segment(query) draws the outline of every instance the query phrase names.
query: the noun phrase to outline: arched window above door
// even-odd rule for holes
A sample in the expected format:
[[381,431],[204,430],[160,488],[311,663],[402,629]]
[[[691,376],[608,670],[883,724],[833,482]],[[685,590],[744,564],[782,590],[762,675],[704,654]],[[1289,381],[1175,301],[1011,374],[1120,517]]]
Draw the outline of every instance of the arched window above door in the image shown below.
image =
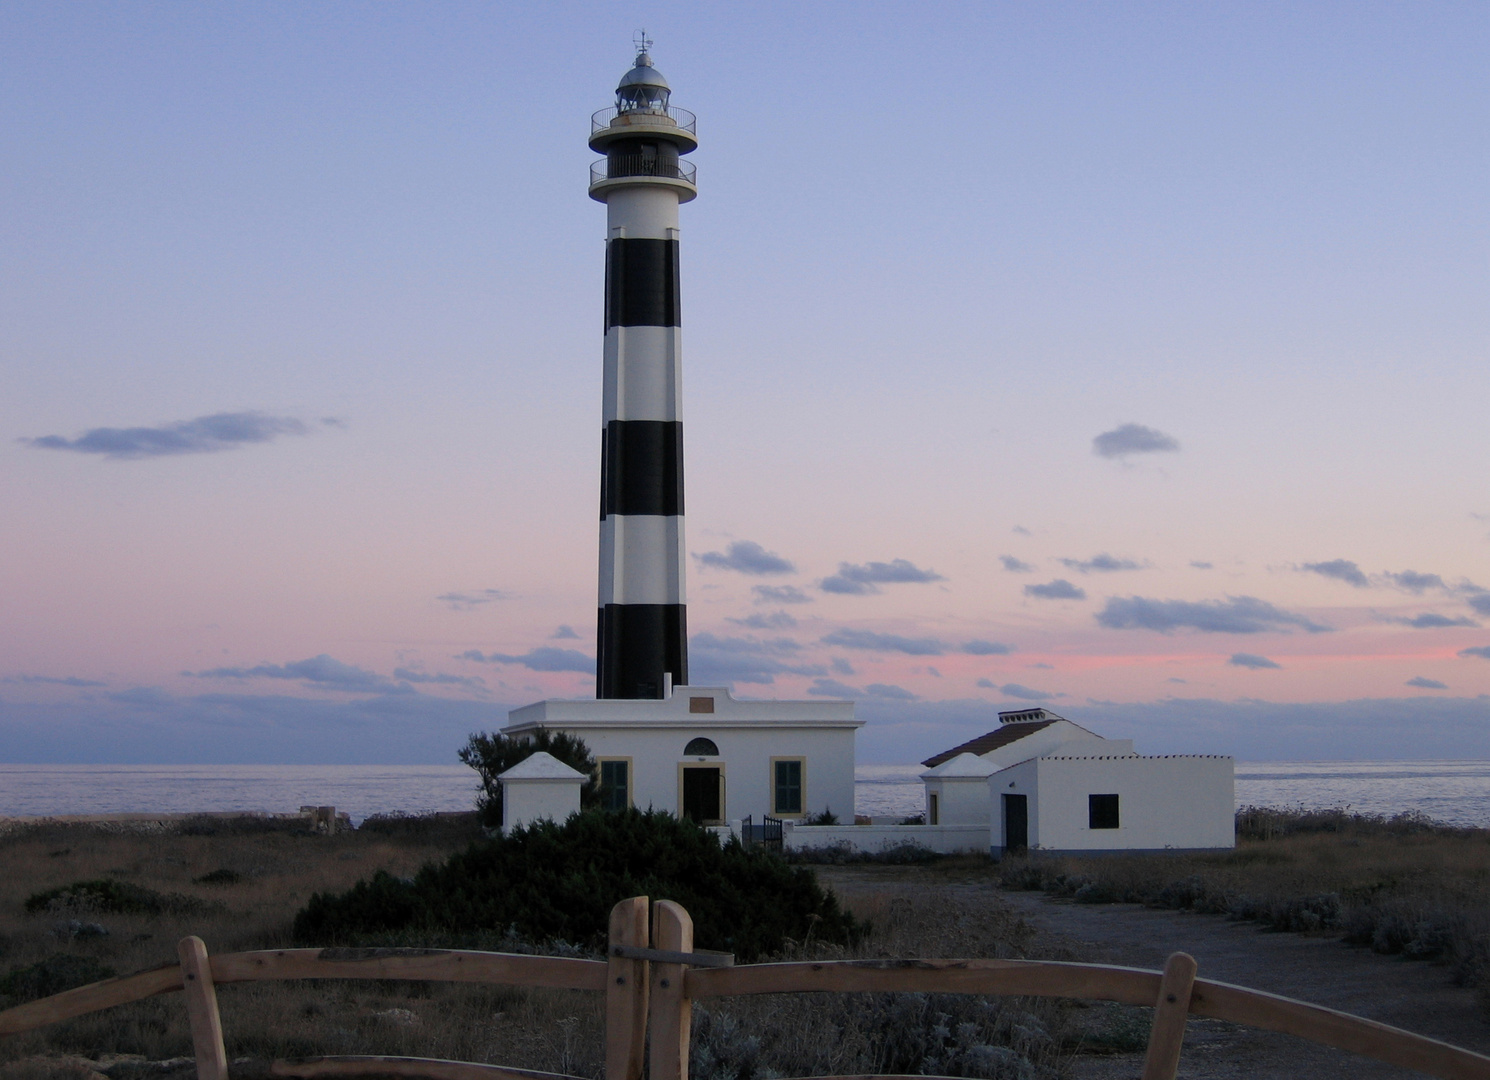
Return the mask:
[[717,745],[711,740],[703,737],[697,737],[688,742],[685,748],[685,756],[718,756],[719,752]]

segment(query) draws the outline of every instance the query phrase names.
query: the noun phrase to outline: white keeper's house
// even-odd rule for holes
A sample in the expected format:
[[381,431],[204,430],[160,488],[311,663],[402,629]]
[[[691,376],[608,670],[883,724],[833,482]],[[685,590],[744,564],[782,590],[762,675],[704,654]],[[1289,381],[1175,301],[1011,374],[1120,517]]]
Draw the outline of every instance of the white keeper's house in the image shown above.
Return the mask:
[[1086,853],[1111,851],[1208,850],[1234,848],[1234,763],[1232,757],[1216,755],[1138,755],[1131,740],[1106,739],[1044,708],[1000,712],[1000,728],[924,760],[927,824],[989,824],[990,850],[995,856],[1025,850],[1055,853]]
[[828,811],[849,822],[854,821],[854,735],[864,721],[855,719],[853,701],[738,701],[724,687],[668,686],[662,699],[545,700],[511,711],[503,735],[527,737],[540,727],[581,737],[597,761],[602,797],[607,808],[654,808],[716,826],[751,816],[758,823],[764,815],[795,821]]

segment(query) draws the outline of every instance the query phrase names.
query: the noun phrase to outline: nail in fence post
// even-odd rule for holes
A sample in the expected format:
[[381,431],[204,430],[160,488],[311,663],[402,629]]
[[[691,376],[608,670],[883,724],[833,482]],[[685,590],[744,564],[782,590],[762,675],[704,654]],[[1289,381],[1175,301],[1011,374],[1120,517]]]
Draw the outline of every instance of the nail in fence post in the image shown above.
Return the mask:
[[[650,1080],[687,1080],[691,1018],[691,1001],[685,994],[684,981],[685,965],[654,962],[651,966]],[[691,952],[693,948],[693,925],[691,917],[681,905],[665,900],[652,904],[652,947],[659,950]]]
[[[649,965],[647,961],[628,959],[610,955],[608,959],[606,1002],[606,1080],[641,1080],[644,1063],[647,1018]],[[621,901],[611,910],[609,925],[609,946],[649,946],[649,905],[647,896],[640,896]]]
[[1164,968],[1141,1080],[1174,1080],[1178,1067],[1197,964],[1189,954],[1177,952],[1169,957]]
[[189,936],[178,942],[178,951],[197,1066],[198,1080],[227,1080],[228,1070],[219,1011],[205,943],[199,937]]

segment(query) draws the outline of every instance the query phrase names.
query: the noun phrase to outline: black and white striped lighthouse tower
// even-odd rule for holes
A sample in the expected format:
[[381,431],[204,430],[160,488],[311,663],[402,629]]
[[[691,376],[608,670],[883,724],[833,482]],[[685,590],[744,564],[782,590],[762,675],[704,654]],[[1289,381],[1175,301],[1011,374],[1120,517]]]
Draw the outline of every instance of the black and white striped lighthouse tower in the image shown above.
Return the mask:
[[621,78],[614,107],[594,114],[589,146],[607,157],[592,166],[589,195],[607,205],[604,368],[597,678],[597,698],[662,698],[669,686],[687,684],[679,272],[679,205],[696,197],[695,168],[680,158],[697,147],[694,114],[669,105],[670,88],[647,54],[651,43],[641,36],[634,67]]

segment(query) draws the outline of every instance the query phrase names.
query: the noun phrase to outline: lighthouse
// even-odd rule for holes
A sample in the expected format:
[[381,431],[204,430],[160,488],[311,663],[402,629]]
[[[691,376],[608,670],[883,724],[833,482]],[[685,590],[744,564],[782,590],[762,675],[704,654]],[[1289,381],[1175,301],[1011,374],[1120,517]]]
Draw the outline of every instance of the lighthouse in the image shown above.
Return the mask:
[[651,61],[649,41],[640,36],[634,66],[619,80],[615,106],[593,114],[589,146],[606,157],[592,166],[589,195],[606,206],[603,405],[596,697],[603,699],[664,698],[672,685],[687,685],[679,248],[679,205],[696,197],[695,167],[681,158],[697,147],[695,115],[670,104],[670,86]]

